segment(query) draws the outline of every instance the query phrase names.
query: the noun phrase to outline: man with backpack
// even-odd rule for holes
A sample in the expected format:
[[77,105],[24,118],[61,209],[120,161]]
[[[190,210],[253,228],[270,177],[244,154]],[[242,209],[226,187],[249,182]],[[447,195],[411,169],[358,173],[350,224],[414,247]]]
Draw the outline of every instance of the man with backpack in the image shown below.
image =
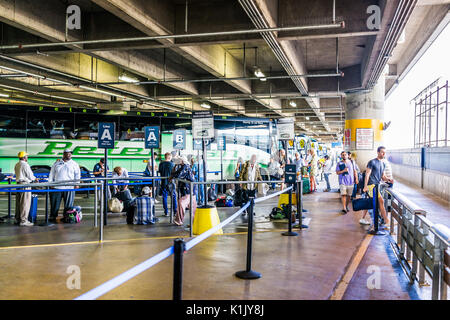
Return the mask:
[[350,197],[353,191],[354,184],[358,182],[358,178],[356,172],[352,163],[348,158],[348,154],[344,151],[342,151],[341,155],[342,161],[338,162],[336,168],[336,172],[339,177],[339,183],[341,198],[343,209],[341,212],[344,214],[348,214],[348,205],[350,201]]
[[[163,200],[163,204],[164,212],[165,216],[168,216],[168,207],[167,198],[170,192],[173,203],[173,212],[176,213],[177,203],[177,198],[174,184],[167,179],[161,179],[161,183],[160,186],[162,194]],[[172,154],[168,152],[164,155],[165,160],[159,163],[159,172],[161,177],[170,177],[172,173],[174,167],[174,163],[170,160],[172,160]]]

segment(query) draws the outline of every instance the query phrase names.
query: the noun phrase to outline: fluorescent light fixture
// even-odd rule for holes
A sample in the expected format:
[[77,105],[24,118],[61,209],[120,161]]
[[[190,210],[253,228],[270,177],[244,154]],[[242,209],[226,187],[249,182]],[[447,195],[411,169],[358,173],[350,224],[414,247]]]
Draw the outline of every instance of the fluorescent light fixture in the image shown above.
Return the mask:
[[122,95],[117,94],[102,90],[86,86],[80,85],[79,88],[85,89],[91,91],[100,93],[112,96],[120,97],[121,98],[126,99],[126,97]]
[[310,120],[310,117],[306,116],[308,117],[305,117],[306,120]]
[[316,128],[316,125],[313,125],[313,128]]
[[183,123],[176,123],[175,126],[187,126],[192,125],[192,122],[187,122]]
[[140,81],[134,78],[126,76],[128,75],[123,74],[119,76],[119,80],[129,83],[136,83]]
[[295,101],[291,101],[290,100],[289,105],[293,107],[297,107],[297,105]]
[[0,93],[0,97],[10,98],[9,97],[9,95],[7,94]]
[[266,81],[267,79],[265,78],[265,74],[262,72],[260,68],[256,68],[254,72],[255,76],[259,78],[260,78],[261,81]]
[[202,103],[201,106],[202,107],[206,109],[210,109],[212,107],[207,103]]

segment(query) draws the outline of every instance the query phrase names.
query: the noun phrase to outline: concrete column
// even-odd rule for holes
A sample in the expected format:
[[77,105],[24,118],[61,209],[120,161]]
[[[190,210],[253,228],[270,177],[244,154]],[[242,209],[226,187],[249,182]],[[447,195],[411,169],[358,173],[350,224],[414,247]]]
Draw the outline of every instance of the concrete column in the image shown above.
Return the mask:
[[[385,78],[383,74],[380,78],[376,86],[370,92],[347,94],[345,116],[346,116],[344,136],[344,145],[346,151],[351,151],[356,157],[356,161],[361,170],[365,170],[368,161],[376,157],[376,149],[383,144],[384,100],[385,102]],[[356,138],[363,139],[362,135],[357,135],[357,129],[373,129],[373,146],[369,145],[362,146],[357,144]],[[350,131],[350,143],[345,141],[349,129]]]

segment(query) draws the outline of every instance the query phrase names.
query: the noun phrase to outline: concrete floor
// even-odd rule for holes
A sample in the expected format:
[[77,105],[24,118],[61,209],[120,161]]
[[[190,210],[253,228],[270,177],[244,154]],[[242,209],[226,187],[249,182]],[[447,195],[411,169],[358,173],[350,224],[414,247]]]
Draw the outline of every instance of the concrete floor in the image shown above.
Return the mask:
[[[343,217],[339,212],[338,192],[318,193],[304,196],[304,207],[309,210],[310,228],[300,231],[298,237],[285,237],[280,234],[286,229],[286,223],[270,222],[267,217],[272,207],[276,205],[275,199],[259,204],[256,211],[253,257],[253,269],[262,273],[262,279],[247,281],[236,278],[234,272],[245,269],[246,239],[246,217],[240,217],[224,229],[225,235],[208,238],[185,254],[183,299],[281,299],[328,299],[345,273],[356,251],[366,236],[366,226],[359,225],[360,214],[351,212]],[[83,223],[75,225],[60,224],[50,227],[40,227],[22,228],[6,223],[0,225],[0,299],[72,299],[116,276],[171,246],[175,237],[188,237],[190,233],[184,228],[170,225],[164,216],[157,226],[124,226],[125,218],[119,215],[109,218],[109,224],[105,229],[105,243],[98,244],[98,230],[92,227],[93,219],[87,215],[89,204],[84,205],[85,218]],[[344,295],[343,299],[415,299],[418,295],[404,286],[406,277],[396,267],[386,248],[383,237],[372,241]],[[170,257],[105,295],[100,299],[171,299],[173,258]],[[381,265],[385,277],[398,280],[383,282],[383,294],[379,291],[368,292],[364,284],[367,278],[367,266],[375,262]],[[66,273],[68,266],[79,266],[81,273],[81,289],[68,289],[66,283],[71,274]],[[236,209],[220,209],[221,220],[234,213]],[[5,201],[0,199],[0,207],[4,213]],[[162,213],[159,208],[157,215]]]

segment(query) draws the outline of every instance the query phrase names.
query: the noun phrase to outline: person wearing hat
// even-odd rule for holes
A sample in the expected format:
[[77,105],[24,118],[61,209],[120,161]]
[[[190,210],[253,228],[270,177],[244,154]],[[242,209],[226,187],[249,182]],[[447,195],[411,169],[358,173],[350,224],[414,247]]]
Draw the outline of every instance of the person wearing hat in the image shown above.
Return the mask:
[[[176,225],[182,226],[184,221],[185,211],[190,205],[190,184],[180,181],[178,183],[178,194],[179,198],[178,202],[176,215],[174,221]],[[194,175],[191,169],[189,162],[186,157],[187,156],[177,157],[174,162],[178,165],[178,169],[175,171],[171,177],[171,179],[174,178],[191,181],[191,182],[195,181]],[[195,213],[197,207],[196,194],[196,188],[194,184],[193,186],[192,208],[189,209],[194,213]]]
[[[33,226],[34,224],[28,221],[28,217],[31,205],[31,192],[16,192],[16,205],[15,216],[16,224],[19,224],[21,226]],[[28,155],[24,150],[18,153],[19,162],[16,164],[14,169],[16,177],[16,184],[28,184],[34,182],[38,182],[38,179],[34,175],[28,162]],[[31,190],[31,188],[23,188],[20,190]]]
[[[60,182],[72,180],[79,180],[81,176],[79,165],[72,159],[72,150],[66,148],[63,153],[63,158],[56,161],[53,165],[50,172],[48,180],[49,183],[54,182]],[[73,191],[62,191],[58,192],[51,192],[50,195],[51,209],[49,221],[55,223],[57,218],[60,205],[62,198],[64,199],[64,211],[66,211],[72,207],[73,207],[75,192]],[[78,189],[78,186],[69,186],[59,185],[52,188],[56,189]]]

